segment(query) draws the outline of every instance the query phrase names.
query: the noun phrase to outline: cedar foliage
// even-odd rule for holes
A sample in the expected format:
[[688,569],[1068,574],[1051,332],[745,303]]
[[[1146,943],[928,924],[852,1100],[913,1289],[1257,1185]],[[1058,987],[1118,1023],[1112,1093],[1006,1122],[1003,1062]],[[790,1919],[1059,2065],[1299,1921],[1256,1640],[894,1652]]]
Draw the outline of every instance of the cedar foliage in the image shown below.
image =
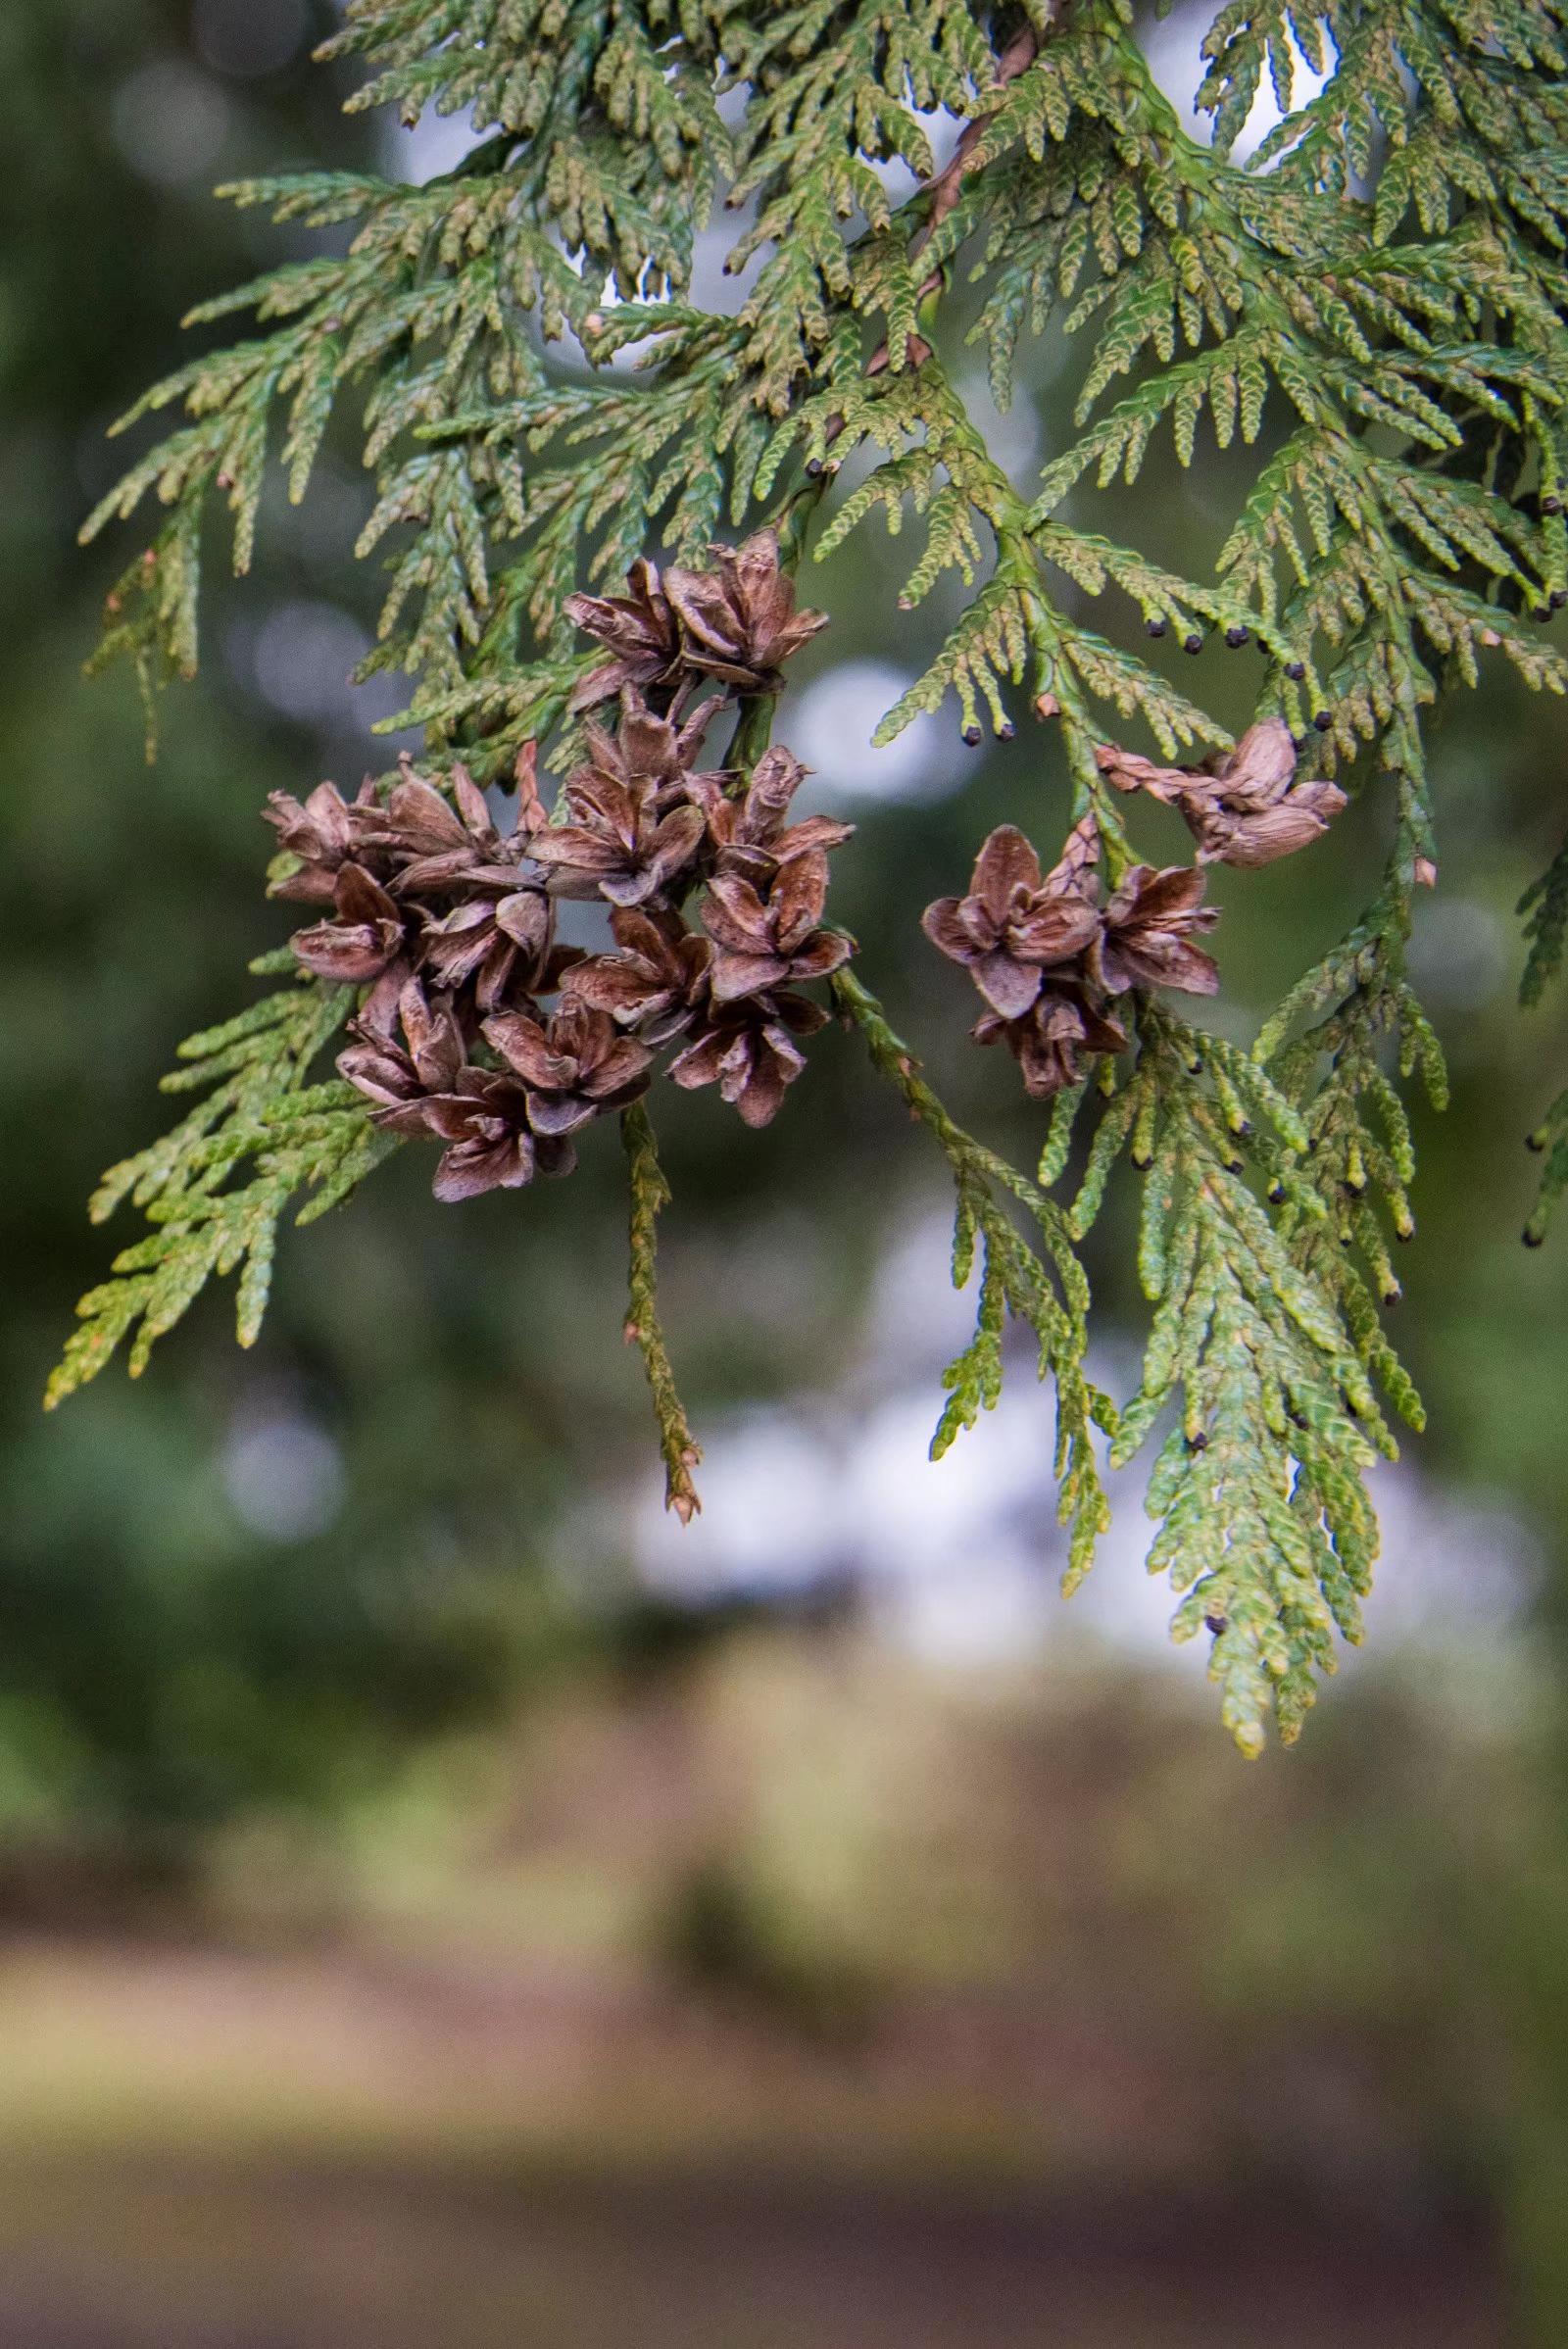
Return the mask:
[[[379,496],[358,550],[388,569],[373,669],[404,672],[431,781],[507,788],[537,747],[560,767],[581,755],[587,649],[567,607],[656,555],[701,570],[711,544],[770,531],[788,569],[876,518],[915,548],[888,601],[907,610],[956,573],[962,607],[933,664],[882,722],[885,741],[918,711],[952,709],[968,739],[1033,724],[1064,786],[1061,833],[1089,818],[1113,888],[1136,858],[1108,730],[1211,776],[1230,739],[1138,633],[1193,647],[1215,629],[1262,648],[1257,720],[1290,730],[1302,780],[1377,794],[1393,840],[1377,899],[1243,1050],[1200,1033],[1151,985],[1121,995],[1127,1052],[1093,1050],[1055,1090],[1038,1170],[1021,1172],[954,1124],[859,976],[838,968],[825,993],[948,1160],[956,1187],[955,1281],[979,1280],[975,1338],[949,1370],[937,1452],[997,1398],[1008,1317],[1028,1323],[1056,1395],[1061,1509],[1077,1582],[1105,1521],[1094,1431],[1119,1463],[1164,1428],[1148,1493],[1180,1638],[1207,1631],[1226,1722],[1245,1752],[1298,1730],[1340,1637],[1355,1639],[1377,1542],[1363,1471],[1421,1407],[1380,1319],[1397,1290],[1387,1242],[1411,1234],[1408,1083],[1443,1100],[1442,1052],[1403,975],[1412,890],[1437,878],[1423,729],[1436,703],[1506,661],[1534,687],[1563,692],[1568,665],[1537,628],[1568,591],[1563,386],[1568,380],[1568,25],[1559,0],[1227,0],[1203,41],[1211,146],[1194,139],[1153,81],[1124,0],[351,0],[325,54],[365,63],[354,106],[470,112],[481,140],[460,169],[420,188],[332,172],[241,182],[230,199],[353,240],[203,306],[198,321],[249,312],[255,330],[159,383],[126,418],[176,408],[185,417],[102,503],[86,533],[153,507],[161,518],[112,595],[101,659],[129,658],[146,695],[196,664],[203,516],[226,503],[241,571],[275,453],[299,501],[334,410],[358,414]],[[90,1378],[132,1332],[132,1372],[213,1272],[240,1271],[240,1341],[256,1336],[279,1220],[342,1200],[398,1142],[322,1060],[356,997],[281,954],[286,986],[185,1047],[172,1089],[203,1097],[164,1141],[105,1178],[95,1216],[130,1198],[152,1226],[84,1302],[51,1400]],[[1009,480],[971,419],[936,347],[940,306],[960,278],[984,289],[974,334],[1004,406],[1019,337],[1060,324],[1084,353],[1070,438],[1032,485]],[[1096,529],[1098,492],[1138,472],[1165,432],[1185,465],[1204,435],[1260,451],[1212,575],[1189,580]],[[1142,1173],[1141,1276],[1152,1309],[1143,1383],[1119,1409],[1087,1379],[1089,1291],[1076,1253],[1123,1155]],[[673,1504],[690,1513],[696,1453],[658,1321],[653,1236],[667,1192],[641,1105],[624,1110],[633,1257],[630,1320],[657,1400]],[[1557,973],[1568,929],[1568,859],[1529,893],[1528,1002]],[[694,242],[725,220],[730,270],[758,269],[733,315],[693,305]],[[724,787],[743,793],[766,747],[773,692],[738,688]],[[1534,1241],[1568,1177],[1568,1093],[1533,1139],[1547,1153]],[[1244,167],[1232,150],[1266,74],[1283,118]],[[1078,1148],[1076,1195],[1054,1196]]]

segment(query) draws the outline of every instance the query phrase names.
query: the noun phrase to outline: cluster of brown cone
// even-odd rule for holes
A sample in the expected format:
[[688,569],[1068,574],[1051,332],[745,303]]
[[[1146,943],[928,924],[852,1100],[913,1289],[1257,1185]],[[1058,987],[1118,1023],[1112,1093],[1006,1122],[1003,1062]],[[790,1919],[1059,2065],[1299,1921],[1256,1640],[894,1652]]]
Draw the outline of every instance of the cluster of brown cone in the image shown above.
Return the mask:
[[1144,791],[1178,809],[1199,841],[1197,864],[1158,869],[1140,863],[1126,872],[1104,905],[1099,897],[1099,828],[1089,815],[1071,831],[1061,859],[1047,875],[1025,835],[1009,825],[995,829],[981,849],[966,896],[935,901],[922,917],[926,933],[941,952],[966,968],[989,1007],[971,1033],[983,1046],[1003,1041],[1018,1061],[1028,1093],[1043,1100],[1080,1079],[1086,1057],[1122,1051],[1128,1040],[1114,1002],[1130,990],[1163,987],[1209,995],[1219,987],[1217,965],[1193,940],[1215,924],[1217,911],[1202,905],[1204,863],[1261,866],[1309,844],[1346,803],[1344,793],[1327,780],[1296,780],[1297,747],[1282,720],[1255,723],[1228,756],[1206,767],[1166,767],[1108,743],[1096,752],[1101,771],[1122,792]]
[[1029,1094],[1043,1100],[1081,1077],[1084,1057],[1122,1051],[1129,1039],[1112,1006],[1129,989],[1167,986],[1206,995],[1218,989],[1218,969],[1193,938],[1213,926],[1218,913],[1202,905],[1203,879],[1196,868],[1133,866],[1102,905],[1098,867],[1101,839],[1093,816],[1086,816],[1070,832],[1061,860],[1044,876],[1035,848],[1010,824],[994,829],[980,851],[966,896],[938,900],[926,908],[921,925],[940,951],[966,968],[989,1007],[971,1032],[979,1044],[1004,1043],[1017,1060]]
[[[823,624],[820,614],[799,612],[770,532],[717,551],[711,571],[634,565],[625,598],[572,597],[568,612],[611,656],[578,689],[586,760],[566,778],[554,821],[540,799],[532,745],[517,761],[518,820],[505,837],[466,769],[453,769],[449,798],[408,765],[385,799],[369,784],[351,803],[325,783],[303,804],[274,794],[269,813],[285,855],[272,893],[323,909],[291,943],[305,969],[366,990],[339,1073],[371,1101],[381,1127],[444,1144],[435,1196],[454,1201],[571,1167],[575,1131],[645,1093],[662,1047],[680,1046],[665,1072],[685,1089],[714,1084],[750,1126],[767,1124],[805,1063],[799,1041],[825,1023],[825,1008],[795,989],[843,965],[854,942],[823,924],[829,854],[853,828],[818,815],[790,823],[790,806],[807,770],[777,745],[745,773],[696,765],[708,730],[734,700],[776,690],[780,664]],[[607,903],[614,950],[594,954],[556,943],[556,904],[564,898]],[[683,910],[699,891],[695,923]]]

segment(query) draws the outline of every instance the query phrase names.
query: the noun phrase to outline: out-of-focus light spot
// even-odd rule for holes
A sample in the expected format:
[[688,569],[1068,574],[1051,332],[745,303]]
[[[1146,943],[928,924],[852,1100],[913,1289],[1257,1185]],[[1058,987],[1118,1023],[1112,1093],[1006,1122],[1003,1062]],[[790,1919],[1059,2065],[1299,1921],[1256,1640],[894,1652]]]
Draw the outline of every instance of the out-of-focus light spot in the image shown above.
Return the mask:
[[856,1528],[841,1509],[835,1461],[830,1449],[808,1428],[779,1414],[762,1413],[732,1423],[707,1452],[704,1471],[705,1514],[685,1529],[662,1509],[662,1491],[649,1493],[638,1509],[633,1539],[640,1569],[650,1586],[673,1597],[699,1602],[723,1596],[783,1597],[812,1589],[851,1548]]
[[237,1426],[224,1450],[221,1466],[224,1488],[233,1512],[247,1530],[270,1542],[292,1542],[309,1539],[330,1527],[341,1509],[346,1481],[341,1455],[335,1443],[317,1423],[296,1412],[278,1412]]
[[196,0],[192,22],[194,47],[204,64],[218,72],[242,78],[259,78],[280,71],[295,61],[310,29],[305,0]]
[[913,681],[909,674],[880,661],[845,661],[808,685],[781,721],[781,736],[820,780],[820,797],[891,802],[932,800],[947,796],[962,783],[964,775],[951,738],[933,715],[920,715],[890,744],[875,750],[870,740],[877,724]]
[[266,701],[278,711],[303,722],[321,723],[359,719],[363,710],[350,675],[368,648],[368,635],[350,615],[331,604],[297,600],[277,607],[259,629],[250,651],[250,663],[256,686]]
[[182,60],[168,59],[151,62],[129,76],[116,92],[112,113],[115,137],[125,160],[140,176],[157,185],[175,188],[206,179],[222,154],[231,126],[231,109],[222,89],[206,73]]
[[1493,909],[1475,901],[1457,897],[1442,897],[1424,901],[1416,912],[1408,957],[1411,977],[1423,999],[1448,1009],[1477,1009],[1497,998],[1509,979],[1511,943],[1502,923]]

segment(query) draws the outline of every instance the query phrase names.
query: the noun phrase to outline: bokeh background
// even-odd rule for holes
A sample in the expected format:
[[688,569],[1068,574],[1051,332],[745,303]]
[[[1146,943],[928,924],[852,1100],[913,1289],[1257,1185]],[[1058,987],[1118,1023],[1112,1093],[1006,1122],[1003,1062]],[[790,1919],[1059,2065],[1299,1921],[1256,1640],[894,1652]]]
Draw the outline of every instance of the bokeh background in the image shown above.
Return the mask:
[[[427,177],[463,153],[461,122],[406,131],[339,113],[344,83],[307,61],[328,0],[31,0],[0,10],[0,692],[6,1288],[0,1444],[0,2333],[7,2349],[964,2349],[1504,2344],[1568,2338],[1568,1828],[1563,1809],[1568,1243],[1521,1251],[1533,1168],[1519,1142],[1560,1077],[1561,1007],[1518,1015],[1515,897],[1561,834],[1564,718],[1501,685],[1445,718],[1438,749],[1445,890],[1422,911],[1414,967],[1453,1057],[1453,1107],[1417,1120],[1424,1164],[1398,1334],[1431,1406],[1431,1434],[1376,1481],[1388,1546],[1368,1654],[1351,1659],[1297,1752],[1243,1765],[1220,1735],[1196,1652],[1168,1648],[1133,1473],[1092,1585],[1064,1606],[1049,1484],[1050,1408],[1021,1360],[1002,1408],[934,1470],[923,1450],[967,1304],[947,1293],[943,1169],[835,1035],[760,1142],[702,1095],[662,1120],[678,1200],[663,1237],[670,1334],[708,1444],[705,1517],[687,1536],[662,1515],[636,1361],[622,1350],[619,1153],[607,1131],[572,1184],[438,1211],[416,1150],[286,1251],[263,1343],[237,1353],[226,1296],[206,1298],[133,1390],[117,1371],[49,1421],[37,1401],[71,1310],[116,1245],[82,1214],[99,1168],[154,1136],[172,1044],[244,1002],[243,961],[289,926],[262,895],[264,793],[384,767],[396,690],[353,691],[378,586],[348,555],[369,493],[344,432],[300,511],[275,498],[252,578],[235,589],[214,538],[202,681],[170,697],[150,769],[129,677],[82,684],[99,600],[130,542],[77,551],[75,526],[123,462],[105,425],[182,351],[181,312],[303,245],[210,199],[222,177],[310,161]],[[859,833],[837,885],[871,977],[963,1116],[1027,1157],[1039,1137],[1001,1058],[964,1049],[964,984],[927,952],[911,918],[1004,813],[1054,835],[1063,792],[1035,739],[972,755],[936,719],[873,757],[867,737],[944,616],[894,619],[883,541],[868,535],[820,576],[840,618],[803,666],[782,728]],[[1223,883],[1222,951],[1239,1029],[1352,918],[1377,874],[1389,814],[1371,793],[1326,851]],[[1221,535],[1249,458],[1205,452],[1191,475],[1146,473],[1137,517],[1177,561]],[[1007,417],[973,396],[1019,478],[1059,444],[1071,356],[1047,343]],[[1124,1199],[1096,1239],[1106,1382],[1132,1385],[1140,1318]],[[1200,683],[1241,719],[1255,654],[1210,651]],[[1154,34],[1163,73],[1191,89],[1200,19],[1179,12]]]

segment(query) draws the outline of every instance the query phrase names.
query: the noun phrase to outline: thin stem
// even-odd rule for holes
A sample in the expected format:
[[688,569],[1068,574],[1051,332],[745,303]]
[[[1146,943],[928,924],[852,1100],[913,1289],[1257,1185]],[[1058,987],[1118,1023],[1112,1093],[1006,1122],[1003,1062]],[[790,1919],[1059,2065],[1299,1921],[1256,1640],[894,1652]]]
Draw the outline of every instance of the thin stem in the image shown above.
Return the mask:
[[702,1505],[691,1473],[702,1457],[678,1394],[658,1312],[656,1255],[658,1214],[672,1197],[659,1160],[653,1127],[640,1101],[621,1113],[621,1134],[628,1161],[630,1189],[628,1312],[623,1334],[639,1346],[655,1407],[666,1479],[666,1505],[687,1525]]

